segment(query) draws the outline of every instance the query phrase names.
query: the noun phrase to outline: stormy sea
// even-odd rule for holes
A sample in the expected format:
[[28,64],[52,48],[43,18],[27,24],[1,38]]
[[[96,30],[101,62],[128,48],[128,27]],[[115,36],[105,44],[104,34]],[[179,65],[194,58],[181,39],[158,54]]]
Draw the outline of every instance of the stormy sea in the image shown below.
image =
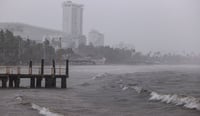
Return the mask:
[[[26,88],[30,80],[22,80],[21,83],[24,87],[20,89],[0,89],[0,108],[1,116],[200,116],[200,66],[194,65],[141,65],[137,66],[127,65],[89,65],[87,66],[70,66],[70,76],[68,80],[68,89],[32,89]],[[58,80],[56,85],[60,85],[60,81]]]

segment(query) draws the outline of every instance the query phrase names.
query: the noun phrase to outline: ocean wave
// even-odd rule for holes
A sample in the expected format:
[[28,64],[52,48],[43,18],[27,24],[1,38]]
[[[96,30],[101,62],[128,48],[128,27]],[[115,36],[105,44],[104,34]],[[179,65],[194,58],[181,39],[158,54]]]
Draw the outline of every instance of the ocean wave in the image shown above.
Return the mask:
[[55,113],[51,112],[48,108],[42,107],[36,104],[32,103],[31,105],[33,109],[40,111],[39,112],[39,114],[46,116],[65,116],[57,113]]
[[130,88],[128,86],[124,86],[122,89],[124,91]]
[[15,99],[19,102],[21,103],[19,104],[31,106],[33,108],[31,109],[37,110],[39,114],[46,116],[64,116],[64,115],[56,113],[50,111],[49,108],[43,107],[40,106],[34,103],[29,102],[23,99],[25,98],[22,96],[16,96]]
[[15,99],[20,102],[24,101],[23,100],[22,96],[16,96]]
[[[200,111],[200,99],[198,98],[194,98],[196,97],[182,95],[174,94],[163,94],[153,91],[148,90],[138,86],[126,86],[128,85],[124,86],[124,87],[129,88],[130,88],[134,89],[137,93],[141,94],[145,94],[144,93],[148,95],[149,96],[149,100],[152,101],[157,101],[169,104],[173,104],[177,106],[183,106],[184,108],[193,109]],[[121,89],[123,90],[125,88]]]
[[182,106],[186,108],[199,110],[200,112],[200,99],[190,96],[183,96],[175,94],[160,94],[156,92],[151,92],[149,100],[158,101],[159,101],[169,104],[169,103],[174,104],[178,106]]

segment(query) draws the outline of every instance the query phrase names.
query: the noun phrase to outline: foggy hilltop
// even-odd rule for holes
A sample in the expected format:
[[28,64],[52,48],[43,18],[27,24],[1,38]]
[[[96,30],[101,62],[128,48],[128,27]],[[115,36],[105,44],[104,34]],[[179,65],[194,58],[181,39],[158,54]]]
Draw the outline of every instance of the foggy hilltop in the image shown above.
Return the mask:
[[36,41],[40,42],[44,41],[41,39],[44,38],[44,35],[62,35],[62,32],[58,30],[49,29],[35,26],[21,23],[0,23],[0,29],[6,30],[7,29],[11,31],[16,36],[20,36],[25,39],[35,40]]

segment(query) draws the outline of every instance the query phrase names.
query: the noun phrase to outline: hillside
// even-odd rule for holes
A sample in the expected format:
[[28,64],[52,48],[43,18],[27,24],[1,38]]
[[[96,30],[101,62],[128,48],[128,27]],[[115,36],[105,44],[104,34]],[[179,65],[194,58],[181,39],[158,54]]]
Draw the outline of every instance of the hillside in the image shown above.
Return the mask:
[[20,36],[25,39],[30,38],[28,39],[34,40],[38,42],[41,42],[43,40],[44,36],[51,36],[62,35],[62,32],[57,30],[49,29],[44,28],[30,25],[21,23],[0,23],[0,29],[6,30],[4,29],[6,29],[14,33],[14,35],[19,36]]

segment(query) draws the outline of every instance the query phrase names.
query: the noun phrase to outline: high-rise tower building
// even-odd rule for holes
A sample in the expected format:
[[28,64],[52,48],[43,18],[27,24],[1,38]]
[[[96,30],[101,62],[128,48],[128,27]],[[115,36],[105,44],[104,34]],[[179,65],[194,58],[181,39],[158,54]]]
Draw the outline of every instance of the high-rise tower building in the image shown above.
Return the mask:
[[65,1],[63,4],[63,31],[65,36],[73,36],[71,37],[78,36],[82,36],[82,32],[83,16],[83,5],[79,4],[76,4],[71,1]]
[[63,43],[65,48],[76,48],[80,45],[82,44],[86,45],[86,38],[83,34],[82,32],[83,24],[83,5],[79,4],[76,4],[71,1],[65,1],[63,4],[63,33],[64,37],[62,43]]

